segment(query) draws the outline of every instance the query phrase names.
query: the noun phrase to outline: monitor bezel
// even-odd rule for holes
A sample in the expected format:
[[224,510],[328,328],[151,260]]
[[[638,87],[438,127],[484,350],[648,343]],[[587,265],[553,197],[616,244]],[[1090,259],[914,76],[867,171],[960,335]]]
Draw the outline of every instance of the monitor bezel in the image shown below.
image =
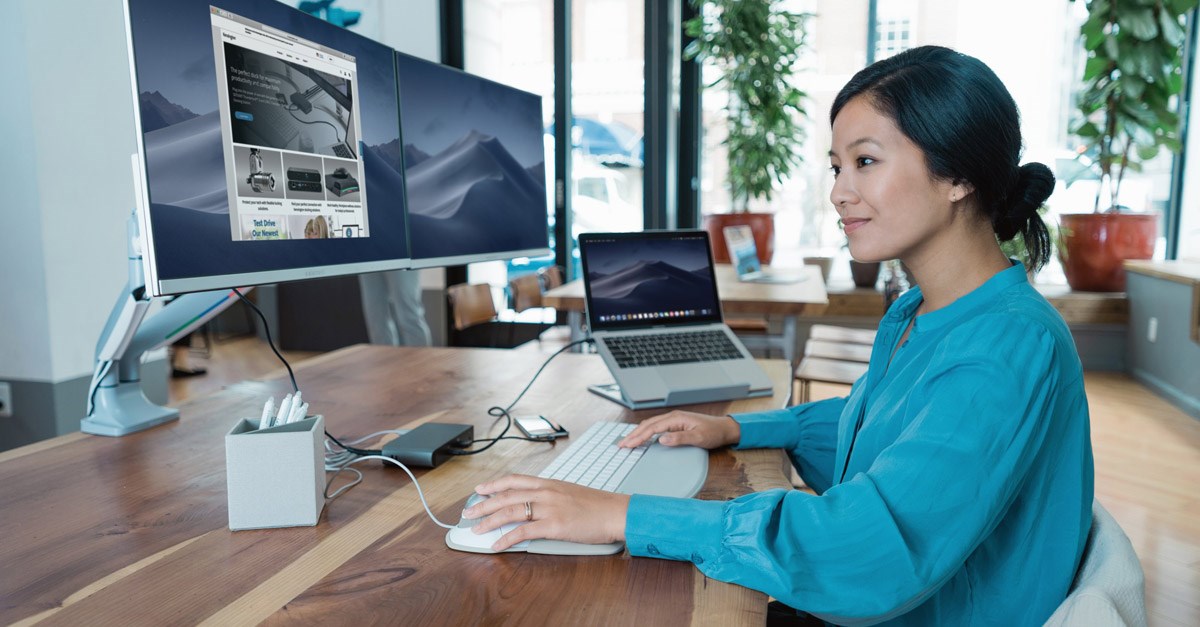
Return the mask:
[[[150,215],[149,185],[146,160],[145,139],[142,126],[136,59],[134,53],[132,19],[129,0],[123,0],[123,5],[128,61],[130,74],[136,147],[136,151],[132,156],[135,193],[135,212],[138,223],[143,275],[145,287],[150,296],[156,297],[204,291],[395,270],[413,269],[411,254],[411,239],[408,232],[407,206],[404,207],[405,234],[408,256],[402,258],[307,267],[266,270],[251,272],[168,279],[158,278],[153,224]],[[397,87],[397,114],[399,118],[399,91]],[[370,40],[394,52],[390,46]],[[347,31],[351,36],[364,37],[359,34]],[[393,74],[395,74],[395,60],[393,56]]]

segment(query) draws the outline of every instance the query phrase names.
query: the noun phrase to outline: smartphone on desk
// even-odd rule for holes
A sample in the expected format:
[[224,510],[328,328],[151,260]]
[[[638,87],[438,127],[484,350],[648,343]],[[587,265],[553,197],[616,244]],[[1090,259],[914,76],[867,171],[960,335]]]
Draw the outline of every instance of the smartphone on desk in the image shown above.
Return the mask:
[[551,441],[561,437],[565,437],[570,434],[566,429],[559,425],[554,424],[543,416],[540,415],[516,416],[515,421],[518,428],[526,437],[541,440]]

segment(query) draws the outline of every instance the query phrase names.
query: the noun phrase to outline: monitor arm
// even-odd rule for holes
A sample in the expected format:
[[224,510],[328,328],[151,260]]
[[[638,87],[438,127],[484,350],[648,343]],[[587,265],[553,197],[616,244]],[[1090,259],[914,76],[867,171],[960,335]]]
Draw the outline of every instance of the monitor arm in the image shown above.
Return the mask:
[[141,386],[140,369],[143,354],[175,341],[189,334],[239,299],[234,290],[217,290],[187,294],[178,297],[147,319],[147,313],[154,299],[147,292],[142,270],[141,243],[136,216],[130,215],[127,230],[127,282],[122,290],[102,331],[96,350],[96,361],[87,402],[86,416],[81,422],[81,430],[86,433],[113,436],[125,435],[176,419],[179,415],[178,410],[156,405],[146,398]]

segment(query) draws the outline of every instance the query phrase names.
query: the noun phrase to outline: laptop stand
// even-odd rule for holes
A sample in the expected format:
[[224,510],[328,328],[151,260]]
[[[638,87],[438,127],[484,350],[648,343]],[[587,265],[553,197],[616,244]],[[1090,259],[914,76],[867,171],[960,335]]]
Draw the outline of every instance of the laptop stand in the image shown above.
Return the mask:
[[636,402],[629,400],[621,391],[619,385],[615,383],[595,384],[588,386],[589,391],[631,409],[646,409],[705,403],[748,398],[752,396],[770,396],[773,391],[769,390],[756,394],[751,394],[749,384],[737,384],[723,387],[688,390],[678,390],[671,393],[664,399]]

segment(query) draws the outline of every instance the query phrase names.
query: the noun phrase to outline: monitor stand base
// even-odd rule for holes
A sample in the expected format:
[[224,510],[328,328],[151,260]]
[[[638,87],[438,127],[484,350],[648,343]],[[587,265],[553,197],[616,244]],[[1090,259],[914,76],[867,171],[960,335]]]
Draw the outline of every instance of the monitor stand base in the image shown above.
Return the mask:
[[180,414],[177,409],[155,405],[145,397],[139,381],[120,382],[116,387],[102,387],[97,390],[93,414],[81,421],[81,431],[85,433],[108,436],[122,436],[178,419]]

